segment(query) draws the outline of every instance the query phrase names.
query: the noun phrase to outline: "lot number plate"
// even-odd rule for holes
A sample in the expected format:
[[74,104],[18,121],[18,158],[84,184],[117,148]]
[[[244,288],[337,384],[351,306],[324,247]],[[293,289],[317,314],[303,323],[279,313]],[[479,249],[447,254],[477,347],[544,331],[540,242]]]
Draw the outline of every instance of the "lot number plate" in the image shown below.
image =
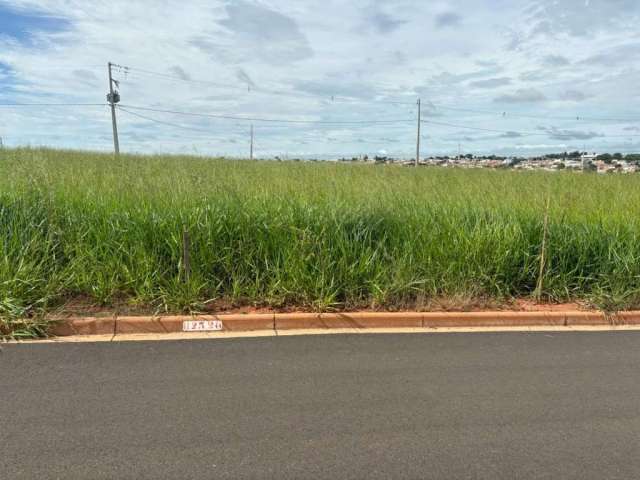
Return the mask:
[[223,331],[223,325],[222,321],[216,320],[209,321],[183,321],[183,332],[198,332],[219,331]]

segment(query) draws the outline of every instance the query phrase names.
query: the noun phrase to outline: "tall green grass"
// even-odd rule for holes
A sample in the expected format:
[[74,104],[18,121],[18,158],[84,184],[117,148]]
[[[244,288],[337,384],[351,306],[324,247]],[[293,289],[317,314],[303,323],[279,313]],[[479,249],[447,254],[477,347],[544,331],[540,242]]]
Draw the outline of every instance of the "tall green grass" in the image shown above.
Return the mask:
[[[203,309],[221,303],[282,307],[293,306],[320,310],[356,308],[426,308],[436,299],[503,302],[515,297],[539,296],[548,301],[585,301],[607,308],[630,308],[640,304],[640,176],[413,168],[317,163],[238,161],[188,157],[120,156],[83,152],[22,149],[0,151],[0,317],[21,318],[48,311],[76,297],[100,305],[123,305],[172,311]],[[182,268],[182,231],[190,232],[191,274],[187,282]],[[548,199],[549,203],[545,260],[540,278],[544,223]]]

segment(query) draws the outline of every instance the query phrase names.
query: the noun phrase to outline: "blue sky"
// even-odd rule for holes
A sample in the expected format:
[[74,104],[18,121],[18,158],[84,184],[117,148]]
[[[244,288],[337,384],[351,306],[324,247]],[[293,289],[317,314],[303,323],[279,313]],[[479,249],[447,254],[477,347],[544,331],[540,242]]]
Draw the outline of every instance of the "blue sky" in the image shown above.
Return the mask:
[[[184,2],[151,0],[96,2],[69,0],[0,0],[0,103],[103,103],[107,91],[106,64],[109,60],[131,68],[117,71],[124,111],[118,112],[122,150],[134,152],[178,152],[247,156],[250,123],[255,127],[255,149],[257,156],[341,156],[386,154],[407,157],[414,155],[417,97],[423,104],[422,155],[464,152],[528,155],[561,150],[640,151],[640,28],[640,3],[636,0],[389,0],[385,1],[195,0]],[[111,148],[110,116],[107,107],[5,107],[0,107],[0,134],[7,145],[23,144],[106,150]],[[208,117],[135,109],[138,107],[212,115]]]
[[0,23],[2,26],[2,34],[18,42],[25,44],[31,44],[34,33],[39,32],[59,32],[71,28],[71,24],[61,17],[55,17],[50,15],[45,12],[36,10],[12,8],[10,4],[6,5],[0,4]]

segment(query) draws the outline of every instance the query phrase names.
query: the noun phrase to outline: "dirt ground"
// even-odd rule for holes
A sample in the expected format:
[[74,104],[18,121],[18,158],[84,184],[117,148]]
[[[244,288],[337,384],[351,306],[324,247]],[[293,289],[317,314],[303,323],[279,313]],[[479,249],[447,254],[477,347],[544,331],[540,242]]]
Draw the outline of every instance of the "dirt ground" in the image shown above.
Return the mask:
[[[538,311],[594,311],[595,309],[583,304],[575,303],[538,303],[531,299],[515,299],[509,302],[501,303],[480,300],[450,299],[439,299],[411,308],[390,309],[370,307],[331,309],[327,311],[338,312],[393,311],[450,312],[493,311],[521,311],[525,312]],[[153,308],[148,306],[133,306],[123,302],[114,306],[100,306],[86,299],[78,298],[69,301],[63,305],[51,310],[48,316],[58,318],[82,316],[101,317],[111,317],[115,315],[142,315],[188,313],[188,311],[179,312]],[[252,305],[235,305],[231,303],[221,301],[212,303],[201,309],[195,309],[190,313],[215,314],[291,313],[303,313],[320,311],[309,307],[289,306],[280,308],[264,307]]]

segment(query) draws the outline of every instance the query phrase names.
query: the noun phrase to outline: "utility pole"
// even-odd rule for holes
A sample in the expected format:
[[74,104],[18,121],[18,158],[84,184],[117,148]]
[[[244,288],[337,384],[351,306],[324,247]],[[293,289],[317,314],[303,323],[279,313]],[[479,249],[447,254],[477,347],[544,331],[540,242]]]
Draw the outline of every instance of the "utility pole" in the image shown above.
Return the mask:
[[115,104],[119,102],[120,98],[119,93],[114,90],[114,83],[117,83],[113,80],[112,73],[112,68],[113,64],[108,61],[109,92],[107,96],[107,100],[110,105],[111,110],[113,135],[114,149],[115,155],[119,155],[119,140],[118,135],[116,115]]
[[417,101],[418,112],[417,119],[418,117],[417,126],[417,130],[416,155],[415,166],[417,167],[419,166],[420,156],[420,147],[421,125],[421,100],[419,97]]
[[250,160],[253,160],[254,139],[254,128],[253,123],[250,128]]

